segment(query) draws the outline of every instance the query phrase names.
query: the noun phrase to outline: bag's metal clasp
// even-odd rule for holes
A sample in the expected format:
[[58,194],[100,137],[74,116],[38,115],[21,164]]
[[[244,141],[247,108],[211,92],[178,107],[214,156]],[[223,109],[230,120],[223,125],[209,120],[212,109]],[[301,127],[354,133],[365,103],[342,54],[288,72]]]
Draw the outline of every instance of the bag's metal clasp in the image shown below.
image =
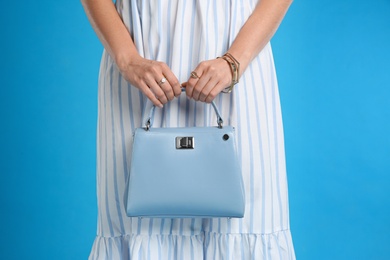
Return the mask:
[[194,137],[176,137],[176,149],[194,149]]

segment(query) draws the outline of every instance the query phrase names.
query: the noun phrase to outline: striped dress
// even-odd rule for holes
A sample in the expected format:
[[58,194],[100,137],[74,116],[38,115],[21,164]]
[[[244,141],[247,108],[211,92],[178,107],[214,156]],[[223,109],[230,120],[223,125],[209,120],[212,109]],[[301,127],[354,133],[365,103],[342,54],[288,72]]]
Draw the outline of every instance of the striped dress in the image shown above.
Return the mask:
[[[98,222],[97,233],[89,259],[149,259],[154,260],[193,259],[232,259],[295,259],[290,231],[282,122],[278,89],[271,48],[269,43],[248,67],[231,94],[220,94],[215,101],[220,110],[225,123],[235,127],[246,195],[246,206],[245,217],[241,219],[170,219],[128,218],[125,213],[123,199],[126,180],[129,174],[133,129],[142,126],[152,103],[137,89],[129,84],[121,75],[112,58],[104,51],[100,68],[98,98],[97,171]],[[191,72],[201,61],[211,59],[224,54],[255,7],[258,0],[116,0],[116,6],[141,55],[146,58],[166,62],[180,82],[187,81]],[[206,126],[215,125],[215,115],[210,105],[188,99],[183,95],[156,111],[154,125],[163,127]]]

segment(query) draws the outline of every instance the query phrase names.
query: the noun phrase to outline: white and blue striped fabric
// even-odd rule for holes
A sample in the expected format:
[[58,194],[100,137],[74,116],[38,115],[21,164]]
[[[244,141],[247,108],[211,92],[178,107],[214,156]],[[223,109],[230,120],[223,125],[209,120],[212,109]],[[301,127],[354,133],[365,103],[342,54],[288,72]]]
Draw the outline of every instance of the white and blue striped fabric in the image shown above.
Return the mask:
[[[271,48],[269,43],[249,66],[231,94],[221,94],[215,100],[226,123],[235,126],[246,194],[246,210],[244,219],[142,219],[126,217],[123,200],[126,179],[129,173],[133,129],[142,125],[152,103],[122,77],[107,51],[103,53],[99,78],[98,111],[97,157],[98,230],[89,259],[149,259],[154,260],[193,259],[227,259],[232,260],[245,259],[295,259],[290,231],[282,122],[277,83]],[[116,0],[117,9],[134,40],[140,54],[149,59],[166,62],[181,82],[187,81],[191,72],[200,61],[211,59],[224,54],[255,7],[258,0]],[[215,125],[215,115],[209,105],[188,100],[183,95],[156,111],[154,126],[174,127]],[[151,164],[154,158],[149,158]]]

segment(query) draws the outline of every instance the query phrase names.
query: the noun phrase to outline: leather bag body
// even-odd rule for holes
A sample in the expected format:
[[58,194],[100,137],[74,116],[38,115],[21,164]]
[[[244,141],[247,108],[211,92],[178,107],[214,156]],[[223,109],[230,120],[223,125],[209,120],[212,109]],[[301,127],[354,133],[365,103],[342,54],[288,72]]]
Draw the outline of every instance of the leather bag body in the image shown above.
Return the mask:
[[[199,217],[206,218],[221,217],[238,218],[243,217],[245,208],[245,197],[241,169],[237,153],[234,128],[230,126],[222,126],[222,120],[214,103],[220,126],[210,127],[201,127],[153,128],[149,126],[142,128],[137,128],[134,134],[130,173],[125,194],[125,206],[128,217],[147,217],[190,218]],[[154,110],[148,119],[153,118]]]

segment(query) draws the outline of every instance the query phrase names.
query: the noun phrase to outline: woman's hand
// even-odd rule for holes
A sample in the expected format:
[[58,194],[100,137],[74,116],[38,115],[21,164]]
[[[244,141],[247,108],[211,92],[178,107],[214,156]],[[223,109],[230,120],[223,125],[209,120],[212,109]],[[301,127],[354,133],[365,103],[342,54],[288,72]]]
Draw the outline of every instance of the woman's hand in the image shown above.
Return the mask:
[[127,29],[117,11],[113,1],[109,0],[103,0],[99,1],[91,0],[81,0],[89,19],[99,38],[110,55],[114,60],[124,78],[134,86],[139,89],[157,106],[161,107],[170,100],[181,94],[181,88],[177,79],[166,64],[161,62],[144,59],[139,55],[134,43]]
[[185,85],[186,89],[186,93],[188,98],[192,98],[197,101],[211,103],[219,93],[231,84],[232,80],[232,73],[229,64],[225,60],[220,58],[201,62],[195,69]]
[[155,105],[161,107],[166,103],[181,94],[181,87],[179,81],[170,69],[165,63],[146,59],[139,56],[135,58],[132,58],[131,62],[119,66],[122,76],[135,87],[142,91],[153,103]]

